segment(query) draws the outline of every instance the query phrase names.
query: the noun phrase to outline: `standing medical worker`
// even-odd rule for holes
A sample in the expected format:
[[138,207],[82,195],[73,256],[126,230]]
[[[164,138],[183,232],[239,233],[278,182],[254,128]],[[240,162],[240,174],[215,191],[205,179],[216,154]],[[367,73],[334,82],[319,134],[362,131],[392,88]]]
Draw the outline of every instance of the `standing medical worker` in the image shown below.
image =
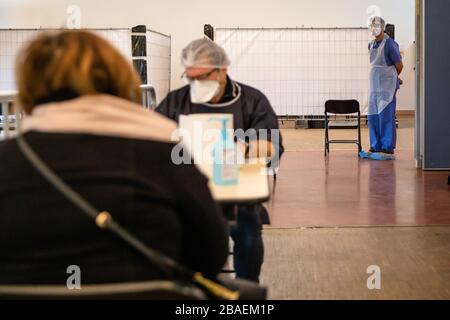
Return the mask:
[[399,76],[403,68],[402,60],[399,49],[399,45],[390,37],[385,32],[385,21],[380,17],[373,17],[369,29],[375,38],[375,40],[369,44],[370,64],[371,62],[368,120],[371,147],[369,152],[376,153],[380,153],[392,155],[396,147],[396,123],[395,119],[396,109],[396,93],[400,86]]

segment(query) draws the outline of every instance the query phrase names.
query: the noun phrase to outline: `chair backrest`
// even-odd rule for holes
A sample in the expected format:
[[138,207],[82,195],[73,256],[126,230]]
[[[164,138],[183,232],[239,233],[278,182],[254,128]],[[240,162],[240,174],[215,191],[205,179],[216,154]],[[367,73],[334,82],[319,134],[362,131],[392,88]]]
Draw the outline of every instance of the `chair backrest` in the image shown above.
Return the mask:
[[351,114],[358,113],[360,110],[360,105],[358,101],[356,100],[328,100],[325,104],[325,113],[340,114]]
[[235,291],[239,291],[240,295],[239,300],[251,300],[255,301],[267,300],[267,288],[259,285],[259,284],[254,282],[242,279],[237,278],[233,279],[228,276],[224,275],[219,275],[218,278],[220,283],[229,289]]
[[81,300],[177,300],[207,300],[206,295],[197,287],[170,281],[151,281],[147,282],[126,283],[118,284],[82,285],[80,289],[70,290],[66,286],[46,285],[0,285],[0,300]]

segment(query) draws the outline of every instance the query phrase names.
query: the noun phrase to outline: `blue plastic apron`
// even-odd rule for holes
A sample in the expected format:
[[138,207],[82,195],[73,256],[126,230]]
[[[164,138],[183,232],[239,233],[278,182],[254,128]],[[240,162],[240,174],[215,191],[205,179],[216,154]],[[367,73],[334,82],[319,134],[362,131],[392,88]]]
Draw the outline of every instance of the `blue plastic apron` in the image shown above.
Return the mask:
[[395,117],[396,101],[395,97],[398,81],[398,74],[394,65],[389,66],[384,55],[386,42],[389,37],[386,34],[381,44],[375,49],[375,40],[371,45],[369,50],[371,67],[370,74],[370,87],[369,98],[368,119],[371,145],[371,149],[377,152],[382,150],[391,151],[395,150],[396,140],[396,130]]

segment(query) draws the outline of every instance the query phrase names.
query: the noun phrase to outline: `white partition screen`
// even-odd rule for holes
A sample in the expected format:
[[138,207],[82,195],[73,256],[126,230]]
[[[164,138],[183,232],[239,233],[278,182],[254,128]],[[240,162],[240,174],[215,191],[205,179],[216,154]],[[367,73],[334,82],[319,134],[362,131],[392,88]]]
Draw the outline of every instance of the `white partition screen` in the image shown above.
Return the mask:
[[289,29],[242,29],[216,28],[215,33],[215,41],[225,49],[231,61],[229,72],[232,78],[257,88],[267,95],[275,110],[279,116],[312,116],[323,115],[325,101],[331,99],[355,99],[360,102],[362,113],[367,113],[369,65],[368,46],[370,39],[367,28],[325,29],[305,29],[301,28]]
[[[148,29],[146,33],[147,45],[147,72],[148,84],[151,84],[155,89],[156,95],[158,102],[162,100],[170,90],[170,53],[171,37]],[[17,54],[22,47],[41,32],[55,31],[57,29],[4,29],[0,31],[0,91],[8,91],[16,89],[15,74],[15,62]],[[88,29],[106,39],[111,43],[125,56],[131,60],[131,29]]]
[[147,30],[146,43],[147,41],[147,74],[148,84],[151,84],[155,88],[156,98],[158,103],[164,99],[170,90],[170,70],[171,48],[171,38],[168,36],[160,34],[159,33]]
[[16,89],[15,78],[15,62],[16,56],[21,48],[38,34],[39,30],[0,30],[0,91],[11,91]]

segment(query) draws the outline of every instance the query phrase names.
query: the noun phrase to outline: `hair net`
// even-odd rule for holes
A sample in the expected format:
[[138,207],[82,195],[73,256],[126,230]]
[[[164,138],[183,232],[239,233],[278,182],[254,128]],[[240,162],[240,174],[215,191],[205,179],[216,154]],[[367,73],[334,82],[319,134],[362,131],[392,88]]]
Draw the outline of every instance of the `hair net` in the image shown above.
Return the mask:
[[193,67],[216,68],[225,68],[229,66],[230,62],[224,49],[209,39],[204,38],[195,40],[190,43],[182,50],[182,54],[181,61],[185,68]]
[[377,16],[370,18],[370,27],[381,26],[381,27],[385,27],[385,23],[386,24],[384,19],[378,16]]

